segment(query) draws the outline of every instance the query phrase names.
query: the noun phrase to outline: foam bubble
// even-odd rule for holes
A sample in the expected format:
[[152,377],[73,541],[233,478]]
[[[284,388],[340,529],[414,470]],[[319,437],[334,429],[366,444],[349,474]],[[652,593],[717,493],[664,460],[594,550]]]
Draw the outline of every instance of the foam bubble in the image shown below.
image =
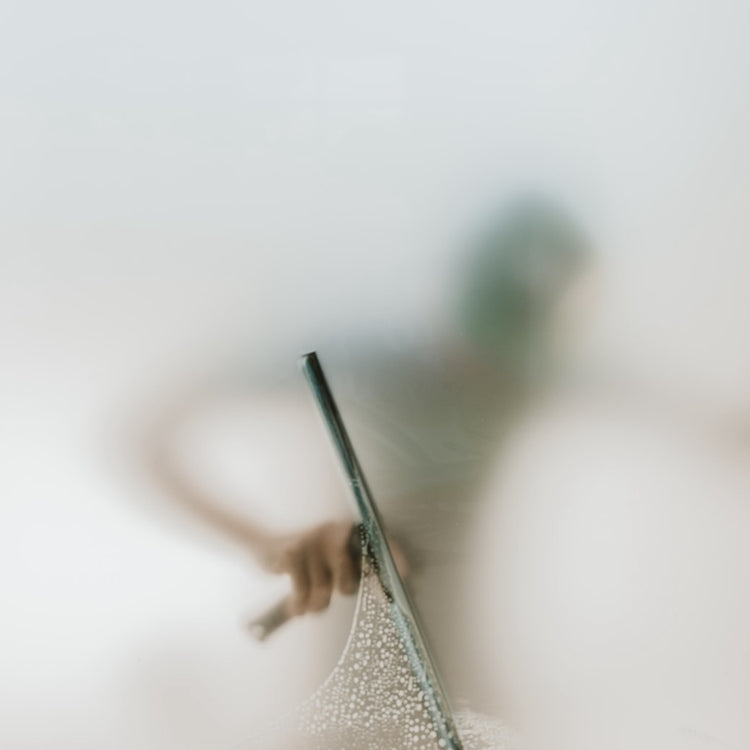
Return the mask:
[[[259,750],[442,750],[428,708],[428,698],[413,675],[407,655],[389,611],[388,599],[371,565],[365,561],[354,620],[347,644],[337,665],[324,683],[302,705],[279,721],[251,745]],[[511,732],[501,723],[468,711],[461,711],[456,718],[464,750],[512,750],[514,744]]]

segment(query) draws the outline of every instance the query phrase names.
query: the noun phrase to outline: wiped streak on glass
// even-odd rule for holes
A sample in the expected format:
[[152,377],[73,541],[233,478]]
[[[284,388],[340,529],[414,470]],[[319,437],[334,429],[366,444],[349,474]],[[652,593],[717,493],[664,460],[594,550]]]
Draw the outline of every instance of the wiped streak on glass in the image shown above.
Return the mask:
[[397,570],[383,531],[383,525],[348,435],[316,354],[312,352],[300,357],[299,364],[311,387],[316,403],[328,429],[350,487],[355,504],[361,517],[363,531],[367,544],[367,552],[373,563],[376,574],[389,603],[389,610],[407,654],[410,667],[425,696],[425,701],[437,734],[439,747],[449,750],[463,750],[447,696],[417,618],[416,612]]

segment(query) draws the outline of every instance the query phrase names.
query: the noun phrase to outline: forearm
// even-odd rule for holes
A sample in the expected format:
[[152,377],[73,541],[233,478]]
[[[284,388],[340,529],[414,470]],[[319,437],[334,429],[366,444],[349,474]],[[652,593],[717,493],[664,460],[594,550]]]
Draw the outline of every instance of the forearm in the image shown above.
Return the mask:
[[183,437],[186,431],[190,434],[193,418],[211,410],[217,396],[205,389],[194,389],[190,395],[171,400],[169,404],[153,411],[151,418],[140,432],[139,456],[141,465],[158,494],[172,509],[197,522],[220,538],[237,546],[267,568],[280,542],[279,537],[243,512],[249,503],[232,503],[230,493],[216,491],[210,482],[204,481],[200,471],[196,471],[190,456],[185,454]]

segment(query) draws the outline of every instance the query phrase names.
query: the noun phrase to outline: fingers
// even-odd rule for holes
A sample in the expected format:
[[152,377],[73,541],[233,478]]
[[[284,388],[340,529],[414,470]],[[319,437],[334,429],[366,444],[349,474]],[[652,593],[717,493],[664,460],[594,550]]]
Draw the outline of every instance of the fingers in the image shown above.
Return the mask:
[[293,590],[288,602],[288,607],[290,615],[300,615],[307,611],[307,605],[310,594],[310,578],[306,561],[306,554],[304,546],[295,546],[287,549],[284,555],[280,572],[286,572],[291,576]]
[[309,545],[307,559],[310,584],[310,591],[307,603],[307,611],[314,612],[319,612],[327,608],[330,601],[332,590],[332,579],[333,575],[325,555],[326,550],[317,545]]
[[332,550],[331,568],[333,573],[333,582],[336,590],[345,595],[351,595],[357,590],[360,572],[360,562],[352,553],[351,537],[353,532],[351,528],[344,529],[345,533],[338,538]]
[[352,523],[342,522],[323,525],[303,534],[287,543],[273,566],[275,572],[289,574],[293,590],[287,604],[289,615],[300,615],[310,612],[319,612],[328,607],[334,589],[344,594],[352,594],[357,590],[359,579],[359,561],[354,558],[351,551]]

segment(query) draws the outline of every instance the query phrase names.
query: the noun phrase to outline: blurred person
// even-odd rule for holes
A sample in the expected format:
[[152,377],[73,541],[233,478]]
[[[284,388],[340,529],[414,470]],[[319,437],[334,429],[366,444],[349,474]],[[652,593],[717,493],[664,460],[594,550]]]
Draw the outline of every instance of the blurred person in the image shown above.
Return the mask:
[[[557,370],[561,328],[591,255],[587,238],[562,209],[544,198],[527,196],[510,205],[479,235],[467,260],[454,297],[454,317],[437,336],[421,341],[417,348],[379,347],[371,342],[367,346],[318,348],[366,475],[385,518],[398,568],[408,576],[411,589],[444,672],[449,690],[481,709],[483,701],[465,649],[470,648],[453,595],[463,588],[472,551],[468,536],[479,490],[510,429],[534,397],[545,389]],[[182,424],[211,400],[202,394],[168,406],[153,423],[147,440],[150,471],[167,495],[197,518],[244,548],[267,570],[291,577],[292,592],[286,601],[287,615],[297,616],[326,609],[333,593],[354,594],[359,584],[359,564],[351,552],[352,520],[339,518],[293,532],[274,530],[201,484],[175,457],[174,442]],[[321,498],[329,484],[305,487],[309,497]],[[306,437],[296,450],[315,450]],[[285,399],[272,388],[276,405]],[[324,443],[322,432],[309,439]],[[287,462],[295,466],[294,451]]]
[[628,259],[640,273],[609,278],[607,303],[597,310],[597,338],[580,370],[537,398],[514,429],[480,493],[471,532],[473,558],[465,579],[473,585],[472,636],[479,645],[475,659],[487,681],[482,693],[491,699],[490,713],[502,711],[533,748],[575,750],[745,748],[750,740],[748,634],[750,627],[750,602],[745,594],[750,561],[747,531],[750,526],[750,471],[746,442],[738,429],[750,403],[746,373],[750,352],[746,335],[747,265],[733,248],[684,243],[666,257],[633,251]]

